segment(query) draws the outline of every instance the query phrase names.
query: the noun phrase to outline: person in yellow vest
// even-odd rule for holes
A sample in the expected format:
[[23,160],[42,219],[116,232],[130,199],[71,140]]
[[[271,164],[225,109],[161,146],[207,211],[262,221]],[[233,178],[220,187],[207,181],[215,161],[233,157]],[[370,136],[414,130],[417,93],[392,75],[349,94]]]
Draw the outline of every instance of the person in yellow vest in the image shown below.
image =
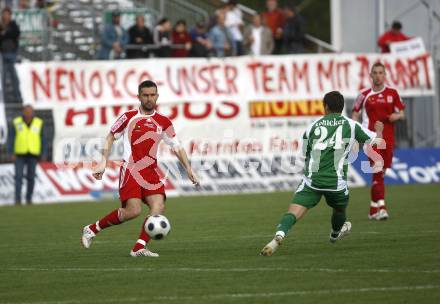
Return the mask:
[[26,200],[27,204],[31,205],[36,173],[36,166],[39,160],[46,161],[47,149],[46,141],[43,130],[43,121],[41,118],[34,116],[34,111],[31,105],[24,105],[22,115],[13,119],[10,133],[8,139],[8,151],[11,156],[11,160],[15,163],[15,205],[21,205],[21,192],[25,166],[26,168],[26,179],[27,183]]

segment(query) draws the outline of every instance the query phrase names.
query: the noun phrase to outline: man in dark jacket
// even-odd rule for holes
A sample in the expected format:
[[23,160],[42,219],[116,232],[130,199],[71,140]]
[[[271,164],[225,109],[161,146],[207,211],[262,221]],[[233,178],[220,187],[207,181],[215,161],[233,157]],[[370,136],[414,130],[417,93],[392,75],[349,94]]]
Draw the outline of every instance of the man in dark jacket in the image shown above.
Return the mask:
[[[128,32],[129,34],[129,45],[136,45],[140,46],[150,44],[148,45],[153,45],[153,38],[151,33],[149,29],[145,25],[145,19],[143,15],[138,15],[136,18],[136,24],[129,28]],[[131,59],[136,58],[148,58],[150,54],[150,50],[134,49],[127,49],[126,54],[127,52],[127,58]]]
[[153,32],[153,37],[154,43],[157,48],[155,53],[157,57],[163,57],[161,58],[171,57],[172,50],[171,47],[172,42],[171,39],[171,32],[172,26],[171,21],[167,18],[162,18],[158,23]]
[[304,21],[303,17],[297,14],[296,10],[294,6],[289,5],[285,8],[285,12],[286,18],[283,33],[284,46],[286,54],[296,54],[305,52],[304,47]]
[[17,59],[20,31],[19,27],[13,19],[12,21],[12,12],[9,7],[5,7],[2,11],[0,29],[0,49],[2,56],[2,61],[3,65],[2,74],[3,87],[5,92],[8,83],[10,83],[12,90],[12,96],[13,100],[8,100],[5,93],[5,102],[12,102],[21,103],[22,101],[21,95],[19,87],[19,82],[15,68],[15,64]]

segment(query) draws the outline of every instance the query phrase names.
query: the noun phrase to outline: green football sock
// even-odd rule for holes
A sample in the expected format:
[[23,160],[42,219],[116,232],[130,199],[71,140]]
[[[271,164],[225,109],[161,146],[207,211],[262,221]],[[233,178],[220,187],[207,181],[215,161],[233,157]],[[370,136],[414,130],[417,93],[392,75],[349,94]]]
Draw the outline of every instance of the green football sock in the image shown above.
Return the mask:
[[339,232],[341,229],[343,225],[346,220],[346,213],[344,208],[342,211],[339,211],[333,210],[332,219],[331,217],[332,228],[334,232]]
[[285,235],[285,237],[291,228],[296,222],[296,220],[297,220],[295,215],[291,213],[286,213],[282,218],[280,223],[277,227],[277,231],[283,231]]

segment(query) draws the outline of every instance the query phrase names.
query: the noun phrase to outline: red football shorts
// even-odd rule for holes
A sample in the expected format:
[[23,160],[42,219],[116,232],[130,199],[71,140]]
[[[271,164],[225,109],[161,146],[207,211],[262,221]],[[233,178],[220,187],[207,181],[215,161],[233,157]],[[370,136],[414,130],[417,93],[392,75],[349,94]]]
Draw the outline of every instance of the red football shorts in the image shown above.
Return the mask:
[[137,198],[145,201],[145,197],[155,194],[162,194],[166,198],[165,192],[165,188],[163,183],[160,179],[160,177],[155,168],[145,168],[138,171],[134,168],[130,168],[125,162],[124,165],[120,167],[119,186],[119,194],[121,202],[124,202],[131,198]]

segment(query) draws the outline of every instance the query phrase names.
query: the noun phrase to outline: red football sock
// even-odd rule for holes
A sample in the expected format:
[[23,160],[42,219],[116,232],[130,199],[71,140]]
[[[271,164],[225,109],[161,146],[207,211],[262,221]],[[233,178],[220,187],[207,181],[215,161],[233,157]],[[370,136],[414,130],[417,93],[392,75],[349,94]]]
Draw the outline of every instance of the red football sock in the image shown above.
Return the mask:
[[378,202],[378,206],[380,210],[385,209],[386,211],[385,201],[383,200],[379,200]]
[[132,250],[134,252],[135,252],[141,249],[145,248],[146,244],[149,242],[150,238],[150,237],[146,232],[144,226],[149,216],[147,216],[142,225],[140,234],[138,239]]
[[89,226],[92,231],[96,234],[101,230],[109,227],[114,225],[118,225],[122,223],[124,221],[121,217],[121,212],[120,208],[114,210],[94,224],[92,224]]
[[370,204],[370,208],[369,215],[372,216],[376,214],[379,210],[378,208],[378,204],[375,202],[371,202]]
[[371,190],[371,199],[373,202],[377,202],[380,200],[384,200],[385,191],[384,182],[384,173],[382,170],[381,172],[375,173],[373,175],[373,184]]

